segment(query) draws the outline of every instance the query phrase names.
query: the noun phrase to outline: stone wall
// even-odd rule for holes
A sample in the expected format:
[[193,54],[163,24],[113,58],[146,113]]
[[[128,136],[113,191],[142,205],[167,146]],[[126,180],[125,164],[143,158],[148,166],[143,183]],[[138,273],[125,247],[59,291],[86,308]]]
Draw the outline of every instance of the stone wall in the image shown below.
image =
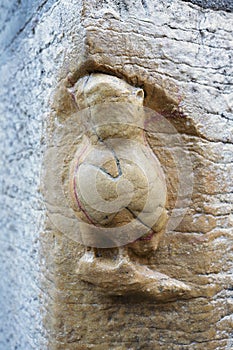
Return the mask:
[[[1,238],[0,259],[1,268],[0,289],[0,349],[49,349],[120,349],[214,349],[230,350],[233,346],[232,261],[232,191],[233,134],[232,101],[232,13],[219,10],[224,6],[231,11],[231,3],[203,2],[204,7],[214,7],[215,9],[204,9],[187,1],[117,1],[87,0],[81,1],[31,1],[1,1],[0,7],[1,77],[0,104],[1,116],[0,147],[1,155],[1,188],[0,221]],[[80,281],[77,275],[77,267],[84,250],[82,246],[69,239],[47,222],[48,211],[40,190],[40,176],[43,166],[43,155],[58,123],[62,123],[68,118],[70,105],[68,90],[80,77],[93,72],[101,72],[118,76],[134,86],[143,88],[146,93],[145,105],[164,115],[179,131],[191,156],[194,174],[194,188],[191,205],[181,225],[172,232],[167,232],[155,254],[143,262],[151,268],[191,284],[197,293],[195,298],[164,303],[138,298],[107,297],[90,284]],[[152,148],[158,152],[155,135],[151,133],[148,137]]]
[[[44,292],[41,285],[41,265],[44,259],[39,257],[39,235],[43,227],[44,215],[44,205],[40,190],[40,179],[42,159],[44,145],[43,134],[44,124],[48,115],[50,95],[57,83],[58,69],[62,65],[64,53],[69,47],[66,26],[68,21],[74,21],[69,13],[71,2],[41,1],[0,1],[1,28],[0,33],[1,69],[0,107],[1,115],[0,139],[1,165],[0,240],[1,244],[0,253],[0,349],[5,350],[20,349],[25,350],[46,348],[45,331],[42,322],[44,312],[43,299]],[[76,6],[79,14],[79,5],[73,5],[74,10]]]

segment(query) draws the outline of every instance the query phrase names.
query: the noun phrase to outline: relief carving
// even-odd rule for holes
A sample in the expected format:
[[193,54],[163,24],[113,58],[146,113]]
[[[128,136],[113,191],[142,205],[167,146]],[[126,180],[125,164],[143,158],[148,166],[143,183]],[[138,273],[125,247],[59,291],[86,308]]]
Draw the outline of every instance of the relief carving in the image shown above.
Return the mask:
[[132,86],[119,78],[103,74],[93,74],[79,80],[73,90],[74,97],[79,110],[90,109],[85,121],[88,125],[88,131],[78,146],[76,154],[71,164],[69,176],[69,190],[71,197],[72,206],[78,218],[87,224],[82,234],[84,244],[89,246],[80,261],[77,272],[80,279],[93,284],[107,295],[119,295],[138,294],[165,301],[181,297],[188,297],[191,288],[183,283],[164,274],[155,271],[140,263],[140,256],[149,257],[157,248],[166,226],[167,220],[166,202],[167,198],[166,180],[160,163],[147,142],[144,133],[144,114],[143,110],[144,94],[143,90]]
[[[182,188],[177,193],[176,210],[173,214],[168,200],[169,194],[174,202],[174,189],[163,170],[166,162],[170,163],[166,157],[158,158],[148,142],[148,120],[152,117],[149,112],[149,119],[144,104],[144,90],[131,85],[119,78],[105,74],[95,73],[81,78],[70,87],[60,89],[55,100],[56,106],[53,129],[53,138],[45,158],[45,196],[50,220],[58,230],[74,241],[83,244],[84,252],[78,263],[77,274],[80,280],[90,283],[98,290],[105,294],[114,296],[137,295],[163,301],[173,300],[179,298],[191,298],[192,291],[189,285],[156,270],[156,266],[150,267],[149,260],[155,253],[165,232],[174,230],[183,217],[182,208],[187,208],[188,204],[184,199],[191,192],[189,187]],[[157,135],[165,131],[170,133],[169,146],[174,136],[174,145],[179,144],[173,129],[169,130],[168,122],[156,116]],[[178,162],[185,159],[185,153],[173,156],[181,171],[180,176],[184,178],[187,173],[184,162]]]

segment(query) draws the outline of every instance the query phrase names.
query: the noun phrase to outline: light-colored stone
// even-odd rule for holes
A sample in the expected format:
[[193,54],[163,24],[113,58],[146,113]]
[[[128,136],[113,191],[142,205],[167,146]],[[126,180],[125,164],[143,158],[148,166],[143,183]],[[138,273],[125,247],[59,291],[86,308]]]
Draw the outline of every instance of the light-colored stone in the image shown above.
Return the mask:
[[[143,108],[144,94],[142,89],[137,89],[118,78],[103,74],[95,74],[82,79],[75,88],[76,101],[80,109],[87,108],[86,114],[90,116],[84,121],[88,128],[77,148],[70,174],[70,186],[69,190],[72,194],[74,205],[77,213],[81,219],[90,224],[105,229],[126,226],[130,227],[125,232],[131,243],[135,237],[137,226],[127,225],[138,217],[138,239],[152,230],[157,231],[156,227],[160,226],[159,220],[164,217],[167,195],[165,178],[161,167],[157,159],[146,142],[143,131],[144,121],[144,112]],[[122,243],[117,241],[117,232],[114,231],[115,242],[112,246],[118,246]],[[73,135],[77,138],[81,135]],[[97,243],[93,246],[98,247]]]
[[[232,159],[233,126],[232,121],[232,13],[207,9],[179,0],[127,1],[62,0],[32,3],[22,17],[10,0],[1,5],[2,26],[1,35],[3,53],[1,57],[1,126],[0,149],[4,155],[1,160],[3,198],[1,202],[1,266],[0,349],[79,349],[112,350],[146,349],[178,350],[189,349],[228,350],[232,348],[232,284]],[[149,259],[141,257],[141,263],[149,268],[178,279],[199,289],[199,297],[164,304],[135,297],[106,297],[94,287],[78,280],[77,268],[85,250],[49,224],[45,230],[42,222],[46,212],[37,189],[39,182],[39,169],[42,163],[40,139],[43,124],[49,123],[51,138],[56,127],[64,123],[71,110],[75,111],[76,107],[70,90],[80,78],[94,72],[112,74],[145,91],[145,105],[164,115],[179,131],[191,156],[194,172],[194,186],[191,204],[184,220],[175,231],[166,233],[157,251]],[[176,167],[169,145],[161,148],[161,140],[157,138],[154,126],[150,124],[151,130],[148,134],[148,141],[164,168],[170,197],[169,206],[174,207],[177,192]],[[45,306],[43,325],[37,296],[42,297],[40,304]],[[51,98],[53,112],[48,123],[50,110],[48,101],[56,86],[57,90]],[[41,260],[37,254],[38,234],[40,230]],[[50,145],[49,135],[41,140]],[[49,337],[49,345],[46,345],[45,328]],[[114,258],[115,250],[108,254]],[[9,31],[8,23],[14,26]]]
[[[149,257],[141,257],[139,262],[151,269],[179,280],[191,286],[195,293],[195,298],[176,302],[171,302],[164,305],[144,300],[130,297],[113,299],[105,297],[93,286],[80,283],[73,287],[78,280],[77,269],[82,258],[84,251],[71,242],[61,242],[60,249],[61,256],[69,256],[71,251],[77,256],[70,265],[67,258],[65,266],[60,266],[59,271],[62,284],[61,298],[63,307],[62,320],[73,334],[78,346],[83,345],[90,348],[134,349],[204,349],[226,349],[231,346],[231,330],[230,321],[232,313],[231,292],[232,251],[231,226],[229,222],[229,216],[232,210],[232,172],[231,161],[232,155],[231,86],[232,82],[231,69],[231,59],[227,52],[231,46],[232,14],[207,10],[203,11],[198,7],[179,1],[174,1],[168,6],[167,1],[142,2],[137,0],[132,7],[122,1],[119,6],[114,2],[91,2],[87,1],[84,6],[84,24],[86,41],[83,49],[87,58],[79,65],[73,57],[79,57],[73,46],[71,58],[67,55],[70,72],[63,70],[61,85],[71,92],[79,78],[89,73],[98,72],[106,73],[122,78],[130,84],[145,91],[145,105],[159,113],[175,127],[184,142],[181,147],[178,139],[170,137],[171,142],[162,142],[168,138],[158,137],[156,119],[149,121],[147,128],[148,142],[161,163],[166,177],[168,193],[168,210],[169,216],[176,203],[179,186],[179,175],[177,171],[177,161],[174,157],[179,148],[185,153],[190,155],[192,161],[194,185],[190,204],[183,220],[173,231],[168,231],[160,243],[158,250]],[[68,305],[76,300],[82,303],[76,308],[87,316],[81,321],[82,329],[74,327],[74,322],[77,310],[71,311]],[[118,253],[114,250],[108,253],[104,251],[99,258],[104,262],[108,259],[116,259]],[[65,113],[59,113],[59,104],[56,105],[56,119],[65,124]],[[188,185],[192,178],[183,176],[182,181]],[[98,305],[98,313],[93,309],[90,305]],[[98,318],[100,326],[96,329],[94,324]],[[82,308],[83,303],[89,304],[86,310]],[[64,286],[67,281],[74,289]],[[65,334],[61,341],[68,342]],[[94,275],[88,278],[92,283]],[[85,332],[85,325],[90,331]],[[122,319],[125,325],[122,330]],[[67,278],[67,268],[70,272]],[[57,333],[61,329],[57,326]],[[66,348],[61,345],[57,348]],[[94,311],[96,317],[92,318]]]
[[[75,122],[81,124],[76,133],[68,129],[57,144],[58,149],[64,143],[72,144],[78,138],[77,150],[72,161],[67,161],[71,151],[66,147],[66,158],[59,157],[52,161],[50,148],[44,166],[47,168],[57,166],[65,169],[63,179],[64,191],[58,190],[62,185],[55,181],[56,175],[45,176],[44,180],[46,189],[51,188],[54,193],[45,192],[45,196],[50,204],[56,203],[53,210],[49,208],[49,215],[54,223],[63,233],[68,232],[69,237],[75,237],[76,230],[80,230],[80,238],[78,242],[87,246],[87,251],[78,263],[77,276],[82,280],[93,284],[106,295],[140,295],[146,298],[150,297],[163,302],[181,297],[186,298],[193,297],[190,287],[164,274],[158,273],[130,259],[132,252],[148,258],[157,248],[166,227],[167,215],[166,210],[167,200],[166,181],[161,166],[146,140],[146,123],[145,116],[146,112],[143,108],[144,96],[143,90],[131,86],[123,80],[116,77],[104,74],[92,74],[79,80],[71,91],[77,107]],[[69,221],[62,211],[57,218],[57,205],[63,207],[64,198],[60,196],[60,205],[57,201],[56,193],[66,192],[70,198],[68,202],[80,222],[79,227],[69,225]],[[109,249],[120,247],[114,259]],[[82,125],[86,125],[86,130],[82,130]],[[55,188],[51,185],[51,181],[55,182]],[[60,151],[54,148],[56,155]],[[71,110],[70,120],[74,111]],[[104,251],[96,248],[106,248]],[[55,193],[55,199],[51,199]],[[69,184],[67,189],[65,184]]]

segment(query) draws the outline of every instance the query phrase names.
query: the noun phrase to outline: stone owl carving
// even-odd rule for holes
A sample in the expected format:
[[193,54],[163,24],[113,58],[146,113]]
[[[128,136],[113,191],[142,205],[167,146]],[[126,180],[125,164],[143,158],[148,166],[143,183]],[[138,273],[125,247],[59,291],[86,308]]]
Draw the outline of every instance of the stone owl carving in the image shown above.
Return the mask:
[[189,286],[166,275],[153,270],[139,262],[142,256],[144,260],[155,252],[166,227],[167,219],[166,205],[167,197],[166,179],[159,161],[147,142],[144,127],[144,91],[131,85],[119,78],[107,74],[95,73],[79,79],[72,89],[72,94],[81,117],[80,123],[84,126],[85,132],[80,136],[75,154],[70,164],[68,190],[73,211],[80,222],[80,227],[82,242],[86,248],[85,252],[78,265],[77,274],[81,280],[92,284],[103,293],[110,295],[122,295],[137,294],[163,301],[171,300],[180,297],[189,297],[191,290]]

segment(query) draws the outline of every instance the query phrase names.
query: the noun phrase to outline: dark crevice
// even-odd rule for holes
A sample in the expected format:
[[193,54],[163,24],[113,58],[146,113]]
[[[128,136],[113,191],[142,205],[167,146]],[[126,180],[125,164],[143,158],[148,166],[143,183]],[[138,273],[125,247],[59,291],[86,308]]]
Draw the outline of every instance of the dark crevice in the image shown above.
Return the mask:
[[148,10],[148,6],[146,0],[141,0],[142,5],[145,10]]
[[199,6],[205,9],[222,10],[228,12],[233,12],[233,1],[231,0],[181,0],[183,1],[191,3]]
[[96,165],[88,163],[83,163],[81,164],[89,165],[89,166],[97,169],[103,173],[103,174],[108,176],[112,179],[110,180],[114,180],[114,181],[119,179],[122,175],[123,174],[117,174],[117,176],[114,176],[104,168],[102,167],[100,167]]
[[138,220],[141,224],[147,228],[148,228],[148,230],[153,232],[154,235],[155,231],[149,226],[140,219],[134,212],[135,211],[132,211],[129,207],[125,207],[125,209],[127,209],[132,215],[134,219]]

